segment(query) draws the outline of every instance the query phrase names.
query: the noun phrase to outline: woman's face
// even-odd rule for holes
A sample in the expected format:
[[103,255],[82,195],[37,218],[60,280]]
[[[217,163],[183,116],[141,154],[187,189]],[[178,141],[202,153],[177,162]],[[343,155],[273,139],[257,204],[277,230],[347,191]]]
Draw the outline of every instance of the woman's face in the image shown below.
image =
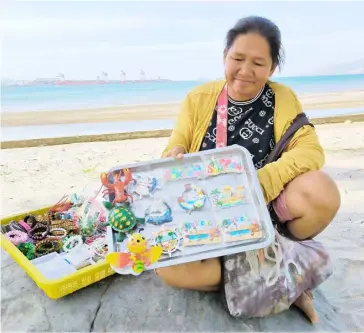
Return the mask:
[[269,78],[273,73],[276,67],[273,63],[271,58],[269,45],[265,38],[256,33],[249,33],[247,34],[242,34],[236,37],[234,42],[230,48],[224,52],[225,75],[228,85],[228,92],[231,97],[236,100],[247,100],[256,96],[260,90],[266,83]]

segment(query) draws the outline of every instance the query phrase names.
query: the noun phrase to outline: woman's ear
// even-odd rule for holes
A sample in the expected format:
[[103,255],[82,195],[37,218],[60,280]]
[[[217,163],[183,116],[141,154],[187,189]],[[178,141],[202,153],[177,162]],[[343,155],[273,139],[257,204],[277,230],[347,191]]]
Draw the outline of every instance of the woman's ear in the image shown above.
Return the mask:
[[228,51],[226,48],[225,48],[223,52],[223,62],[225,63]]
[[275,71],[277,67],[277,65],[275,64],[273,64],[271,70],[270,71],[270,75],[268,76],[272,76]]

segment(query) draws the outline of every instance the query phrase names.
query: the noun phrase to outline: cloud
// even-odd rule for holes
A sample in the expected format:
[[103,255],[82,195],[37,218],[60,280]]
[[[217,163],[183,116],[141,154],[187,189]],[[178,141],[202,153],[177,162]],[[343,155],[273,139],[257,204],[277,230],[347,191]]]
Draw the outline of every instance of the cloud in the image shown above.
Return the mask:
[[11,38],[30,39],[34,38],[38,39],[44,37],[63,37],[69,35],[76,36],[78,35],[87,36],[107,34],[112,34],[118,31],[138,30],[159,28],[164,29],[180,27],[188,27],[188,29],[199,28],[206,28],[209,24],[208,20],[196,19],[176,19],[162,20],[156,17],[148,17],[141,15],[137,16],[121,16],[117,18],[108,19],[104,17],[92,17],[81,19],[67,19],[55,18],[3,20],[3,36],[6,38]]
[[30,57],[43,57],[58,56],[62,53],[62,57],[69,56],[79,56],[83,54],[86,56],[92,54],[93,56],[100,55],[121,54],[140,53],[138,54],[151,52],[155,53],[162,52],[192,52],[203,51],[222,52],[223,48],[223,44],[222,41],[202,41],[200,42],[170,43],[138,45],[124,45],[114,44],[107,42],[103,42],[91,44],[84,47],[71,47],[68,45],[60,45],[57,47],[50,48],[46,46],[42,48],[33,48],[26,51],[20,49],[20,50],[9,49],[5,46],[3,51],[4,57],[8,58],[17,57],[21,58]]
[[159,23],[155,20],[141,16],[134,16],[132,17],[125,17],[118,20],[107,20],[102,18],[82,19],[67,19],[69,20],[53,18],[43,19],[7,20],[3,20],[4,33],[4,37],[37,38],[46,36],[51,37],[64,36],[68,34],[83,35],[91,35],[96,32],[97,33],[122,29],[140,29],[153,26]]

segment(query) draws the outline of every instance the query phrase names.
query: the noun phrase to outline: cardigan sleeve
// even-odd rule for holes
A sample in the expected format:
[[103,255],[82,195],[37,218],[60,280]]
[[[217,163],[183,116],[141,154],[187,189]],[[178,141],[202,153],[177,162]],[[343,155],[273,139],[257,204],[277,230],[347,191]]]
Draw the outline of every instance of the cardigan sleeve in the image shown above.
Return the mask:
[[184,148],[186,153],[189,152],[193,136],[193,121],[194,104],[191,97],[191,93],[189,93],[183,102],[173,130],[166,147],[162,153],[162,157],[165,157],[171,149],[177,146],[180,146]]
[[[268,203],[277,198],[286,185],[298,176],[307,172],[321,169],[324,164],[325,160],[324,152],[314,128],[310,126],[305,126],[299,129],[291,140],[279,159],[275,162],[270,163],[266,165],[258,171],[258,178],[261,185],[266,203]],[[287,130],[291,122],[296,115],[303,112],[301,105],[293,91],[289,90],[292,98],[293,94],[293,103],[288,103],[289,107],[284,107],[285,112],[281,112],[278,116],[277,122],[284,123],[284,131]]]

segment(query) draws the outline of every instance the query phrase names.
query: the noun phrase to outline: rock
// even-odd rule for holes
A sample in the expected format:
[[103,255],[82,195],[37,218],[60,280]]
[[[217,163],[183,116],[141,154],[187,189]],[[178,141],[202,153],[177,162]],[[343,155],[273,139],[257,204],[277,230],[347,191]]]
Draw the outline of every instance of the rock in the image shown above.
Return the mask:
[[137,277],[115,275],[58,300],[51,300],[45,295],[16,263],[8,264],[2,267],[2,332],[25,331],[54,331],[58,332],[71,331],[85,332],[134,331],[162,331],[169,332],[173,331],[226,332],[238,331],[243,332],[268,331],[331,332],[348,331],[340,317],[320,292],[316,292],[316,306],[320,319],[320,323],[314,326],[309,323],[305,316],[295,309],[289,310],[274,316],[244,320],[230,317],[222,307],[219,294],[181,290],[168,287],[152,272],[146,272]]

